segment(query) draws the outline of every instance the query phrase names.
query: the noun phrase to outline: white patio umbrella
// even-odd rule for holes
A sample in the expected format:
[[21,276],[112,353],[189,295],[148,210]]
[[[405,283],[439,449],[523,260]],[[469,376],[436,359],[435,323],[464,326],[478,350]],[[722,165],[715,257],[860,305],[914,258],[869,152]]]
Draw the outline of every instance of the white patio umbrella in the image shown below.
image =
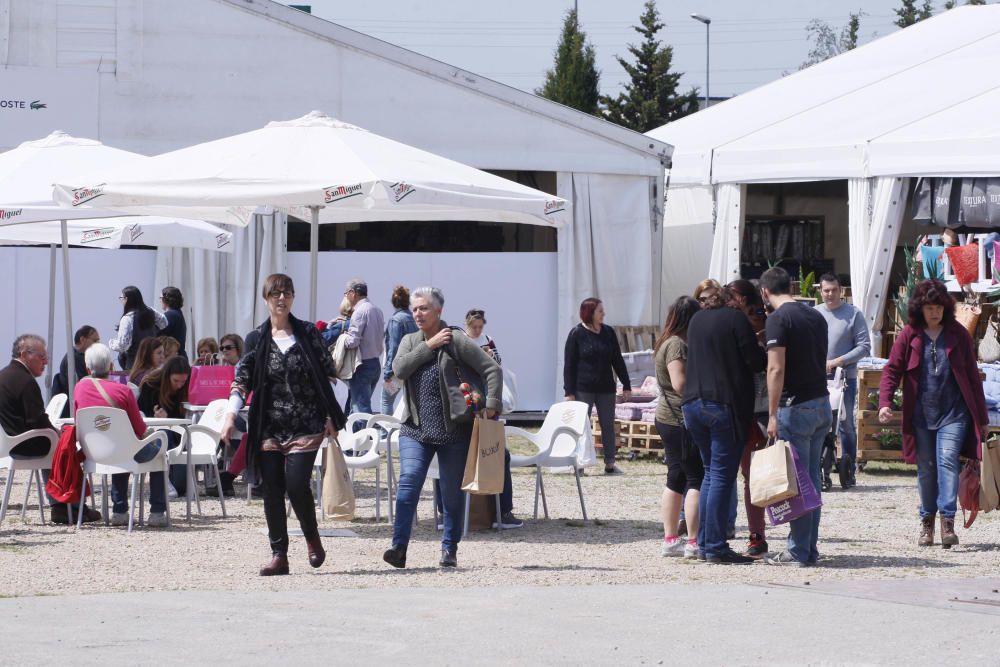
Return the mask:
[[246,224],[256,205],[272,206],[304,218],[308,209],[311,222],[311,281],[310,320],[316,317],[318,224],[376,221],[422,221],[455,220],[506,222],[551,226],[564,225],[567,205],[564,200],[462,164],[386,138],[315,111],[295,120],[268,123],[264,128],[156,156],[130,168],[111,172],[93,171],[94,178],[85,182],[59,181],[52,198],[75,211],[95,205],[125,212],[155,215],[180,215],[224,223]]
[[[73,349],[71,296],[68,249],[70,244],[103,247],[118,247],[122,244],[164,245],[204,248],[231,253],[231,233],[204,222],[187,220],[151,219],[147,217],[122,217],[122,212],[91,208],[68,209],[57,205],[52,199],[52,183],[76,178],[95,169],[129,168],[148,159],[144,156],[106,146],[97,141],[74,137],[57,131],[42,139],[26,142],[0,155],[0,243],[48,244],[52,246],[49,340],[53,337],[54,286],[55,280],[55,244],[61,243],[63,250],[63,285],[65,302],[67,354]],[[68,364],[69,389],[72,394],[74,380],[74,364]]]

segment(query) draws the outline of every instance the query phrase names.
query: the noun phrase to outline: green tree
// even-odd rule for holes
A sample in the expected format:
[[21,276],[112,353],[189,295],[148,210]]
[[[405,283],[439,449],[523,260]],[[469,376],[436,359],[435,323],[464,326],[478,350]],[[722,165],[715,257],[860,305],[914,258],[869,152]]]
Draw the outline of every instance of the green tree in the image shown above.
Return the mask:
[[547,71],[544,85],[535,91],[536,94],[587,113],[596,114],[598,110],[599,94],[599,74],[595,64],[595,52],[592,44],[587,42],[586,34],[580,29],[577,12],[571,8],[567,13],[555,55],[555,62],[553,68]]
[[629,44],[628,49],[635,61],[631,63],[619,56],[615,58],[631,78],[624,91],[615,97],[602,96],[601,101],[604,106],[606,119],[615,123],[643,133],[694,112],[698,110],[697,90],[693,89],[685,94],[678,94],[677,90],[682,73],[671,71],[673,51],[671,46],[662,46],[656,35],[666,25],[659,21],[659,14],[654,0],[647,0],[639,25],[632,28],[644,38],[639,45]]
[[807,24],[806,31],[809,38],[813,45],[808,54],[807,60],[802,63],[800,70],[813,65],[857,47],[860,27],[860,20],[864,13],[860,10],[856,13],[850,13],[848,22],[838,33],[827,23],[819,19],[814,19]]
[[966,5],[983,5],[987,4],[985,0],[967,0]]
[[894,10],[897,16],[895,23],[899,28],[904,28],[931,17],[933,13],[933,7],[930,0],[924,0],[921,6],[917,7],[917,0],[902,0],[902,5],[899,9]]

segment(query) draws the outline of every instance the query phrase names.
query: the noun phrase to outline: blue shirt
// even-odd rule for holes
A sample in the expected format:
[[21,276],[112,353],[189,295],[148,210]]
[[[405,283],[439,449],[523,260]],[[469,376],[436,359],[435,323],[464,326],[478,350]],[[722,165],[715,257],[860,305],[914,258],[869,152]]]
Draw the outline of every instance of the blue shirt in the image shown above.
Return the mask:
[[959,387],[951,370],[942,334],[934,342],[926,333],[922,333],[923,350],[915,411],[915,425],[921,428],[937,430],[948,425],[967,418],[969,413],[963,401]]

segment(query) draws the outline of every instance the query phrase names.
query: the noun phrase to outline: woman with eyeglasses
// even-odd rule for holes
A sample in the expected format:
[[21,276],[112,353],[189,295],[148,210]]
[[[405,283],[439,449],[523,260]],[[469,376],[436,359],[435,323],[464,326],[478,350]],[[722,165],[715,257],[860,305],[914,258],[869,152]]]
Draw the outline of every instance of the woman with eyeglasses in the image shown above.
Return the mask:
[[145,339],[158,336],[158,331],[167,327],[168,323],[164,315],[160,312],[151,308],[145,304],[140,290],[134,286],[128,286],[123,289],[119,299],[123,306],[123,314],[119,323],[115,328],[115,334],[108,343],[109,348],[118,353],[118,360],[123,370],[130,370],[135,360],[140,343]]
[[219,352],[221,356],[220,361],[221,365],[237,366],[243,354],[244,344],[242,337],[237,334],[230,333],[225,335],[220,339]]
[[258,327],[255,344],[246,353],[238,366],[221,439],[230,441],[236,416],[252,391],[253,395],[248,418],[245,476],[251,485],[263,481],[264,506],[273,560],[259,571],[261,577],[289,574],[287,518],[284,501],[286,494],[291,502],[307,544],[309,564],[314,568],[322,566],[326,555],[319,533],[310,481],[316,456],[324,439],[333,439],[344,426],[346,419],[334,396],[330,382],[337,375],[334,362],[316,327],[293,316],[291,310],[295,296],[293,280],[285,274],[271,274],[264,282],[262,294],[269,311],[269,318]]
[[917,464],[917,481],[919,493],[921,525],[918,546],[933,546],[935,515],[940,514],[941,545],[947,549],[959,543],[954,527],[960,470],[960,455],[979,461],[984,428],[989,425],[984,394],[971,335],[955,318],[955,302],[941,281],[930,279],[917,284],[908,304],[908,323],[896,339],[880,382],[879,420],[884,424],[892,418],[892,397],[901,383],[903,390],[902,446],[904,462]]
[[187,335],[186,322],[182,310],[184,302],[182,293],[177,287],[169,286],[162,289],[160,299],[164,316],[169,324],[159,332],[159,336],[169,336],[175,339],[179,344],[178,355],[187,358],[186,345]]

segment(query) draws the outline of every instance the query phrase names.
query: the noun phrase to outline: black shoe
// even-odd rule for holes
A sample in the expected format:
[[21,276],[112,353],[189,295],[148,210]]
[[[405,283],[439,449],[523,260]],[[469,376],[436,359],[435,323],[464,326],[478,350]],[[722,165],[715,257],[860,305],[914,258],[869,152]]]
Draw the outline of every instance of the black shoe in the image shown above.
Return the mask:
[[755,533],[750,535],[750,540],[747,549],[744,553],[745,556],[756,559],[759,559],[765,556],[768,552],[768,544],[762,535]]
[[450,548],[442,548],[440,563],[439,563],[441,567],[457,567],[457,547],[452,547]]
[[688,531],[687,526],[686,519],[681,519],[678,525],[677,533],[678,537],[688,537]]
[[[523,527],[524,523],[511,512],[506,512],[501,515],[499,528],[504,529],[515,529]],[[493,521],[492,528],[498,528],[497,523]]]
[[842,489],[849,489],[855,485],[854,468],[854,460],[847,456],[844,456],[839,463],[838,469],[839,479]]
[[706,557],[706,562],[713,564],[751,564],[755,562],[755,559],[750,557],[739,554],[734,551],[730,550],[719,554]]
[[405,568],[406,562],[407,545],[393,545],[390,549],[385,551],[383,555],[383,560],[394,567],[399,568]]
[[67,505],[63,503],[58,504],[53,504],[50,508],[50,521],[54,524],[69,524],[69,514]]

